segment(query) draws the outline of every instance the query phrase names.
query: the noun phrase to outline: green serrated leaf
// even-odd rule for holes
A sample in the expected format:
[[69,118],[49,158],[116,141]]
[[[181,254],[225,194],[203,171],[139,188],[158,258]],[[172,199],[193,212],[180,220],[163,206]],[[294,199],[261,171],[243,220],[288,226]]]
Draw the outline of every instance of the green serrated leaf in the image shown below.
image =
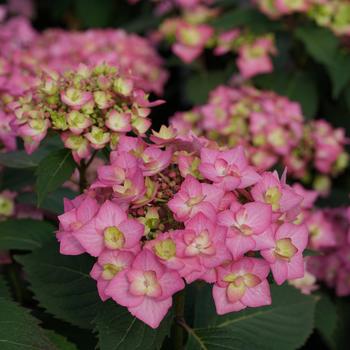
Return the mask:
[[10,219],[0,223],[0,249],[34,250],[39,248],[54,236],[55,227],[48,222],[30,219]]
[[295,32],[296,37],[303,42],[309,54],[318,62],[325,64],[331,64],[334,60],[339,45],[339,41],[333,33],[329,30],[325,28],[314,26],[309,25],[297,28]]
[[4,278],[0,275],[0,298],[4,298],[11,299],[11,295],[9,287],[7,283]]
[[246,26],[255,33],[258,34],[275,30],[278,30],[280,27],[280,23],[271,21],[265,16],[257,10],[253,8],[249,8],[238,8],[227,11],[221,15],[218,19],[214,20],[211,24],[214,28],[221,30],[226,30],[231,29],[235,27]]
[[42,158],[42,153],[38,152],[33,153],[32,155],[28,155],[25,151],[12,151],[14,152],[0,153],[0,164],[7,167],[11,168],[15,168],[19,169],[36,167],[39,163]]
[[350,302],[348,298],[337,298],[336,303],[336,310],[338,318],[337,325],[334,335],[334,339],[336,346],[335,345],[336,350],[349,350],[350,336],[349,328],[350,320]]
[[[209,315],[205,314],[206,320],[201,320],[202,328],[188,329],[189,339],[186,349],[191,350],[213,350],[222,349],[235,350],[248,349],[265,350],[296,349],[303,345],[311,333],[313,328],[314,312],[316,301],[315,297],[302,295],[299,291],[292,287],[284,285],[285,286],[271,286],[272,302],[271,306],[256,308],[250,308],[240,312],[231,313],[224,316]],[[197,297],[197,308],[207,309],[212,310],[212,300],[207,296],[211,293],[206,291],[207,297]],[[206,321],[206,327],[202,324]]]
[[331,349],[335,349],[336,348],[335,344],[334,335],[336,329],[337,323],[337,314],[335,305],[327,294],[322,293],[320,299],[317,303],[315,313],[315,327],[320,333]]
[[17,261],[22,264],[31,289],[39,303],[49,313],[60,319],[81,327],[87,329],[92,328],[92,321],[96,315],[98,307],[101,303],[100,299],[97,294],[96,283],[89,275],[91,269],[94,262],[88,255],[72,256],[67,256],[59,254],[59,247],[57,241],[47,243],[41,248],[30,254],[15,257]]
[[51,153],[45,158],[41,161],[37,169],[37,175],[36,188],[38,199],[38,205],[40,206],[48,193],[52,192],[55,190],[67,180],[71,177],[75,169],[76,165],[72,157],[70,150],[62,149]]
[[78,349],[75,344],[74,344],[70,342],[63,336],[51,330],[46,330],[45,332],[47,337],[48,337],[53,344],[55,344],[56,348],[59,350],[78,350]]
[[39,321],[30,315],[27,309],[22,308],[15,303],[4,298],[0,298],[0,346],[1,350],[17,350],[22,349],[45,350],[59,350],[56,346],[52,344],[46,335],[44,330],[40,328]]
[[[53,192],[48,194],[42,202],[40,208],[50,211],[56,214],[61,214],[63,211],[63,199],[65,198],[72,199],[76,196],[76,192],[73,191],[67,188],[60,188]],[[29,192],[23,192],[16,197],[16,201],[19,203],[27,204],[35,206],[37,202],[37,197],[35,193]]]
[[37,167],[42,159],[48,155],[50,151],[54,150],[60,147],[61,141],[56,137],[49,137],[44,140],[40,146],[40,148],[30,155],[23,151],[17,151],[2,153],[0,153],[0,164],[8,168],[23,169],[29,168],[33,168]]
[[350,80],[350,54],[342,51],[336,53],[333,61],[327,65],[327,70],[332,82],[333,88],[333,98],[337,98],[341,92],[345,87]]
[[152,329],[144,323],[132,316],[126,308],[122,307],[111,301],[109,301],[103,305],[95,321],[95,331],[97,332],[99,341],[98,345],[100,350],[119,350],[123,349],[144,350],[149,350],[160,349],[165,337],[169,335],[173,317],[171,311],[157,329]]

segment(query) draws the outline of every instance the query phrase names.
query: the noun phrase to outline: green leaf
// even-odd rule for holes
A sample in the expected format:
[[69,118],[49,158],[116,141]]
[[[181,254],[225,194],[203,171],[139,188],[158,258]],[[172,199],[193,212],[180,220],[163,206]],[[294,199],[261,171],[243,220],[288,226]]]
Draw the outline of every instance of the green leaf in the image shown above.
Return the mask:
[[303,252],[303,256],[320,256],[324,254],[320,251],[309,249],[305,249]]
[[19,169],[35,167],[37,166],[42,158],[42,153],[40,152],[36,152],[30,155],[29,155],[23,151],[12,151],[14,152],[0,153],[0,164],[7,167],[11,168],[15,168]]
[[66,256],[59,253],[58,243],[55,241],[47,244],[30,254],[15,257],[17,261],[22,264],[28,281],[33,292],[40,305],[50,313],[60,319],[66,321],[83,328],[92,328],[91,322],[95,316],[100,303],[100,299],[97,294],[96,282],[89,275],[94,261],[88,255],[72,256]]
[[[238,312],[234,312],[223,316],[209,315],[205,309],[213,310],[212,301],[209,297],[210,293],[206,292],[207,297],[202,298],[202,295],[196,297],[197,303],[196,307],[203,309],[200,313],[206,319],[201,321],[201,328],[188,329],[189,339],[186,349],[191,350],[195,350],[199,349],[206,350],[226,349],[239,350],[243,349],[270,350],[282,350],[297,349],[303,345],[311,333],[313,328],[314,312],[316,301],[315,297],[302,295],[299,291],[292,287],[285,285],[283,286],[271,286],[272,301],[272,305],[267,307],[251,308]],[[196,321],[199,320],[197,311]],[[206,325],[204,328],[204,321]]]
[[74,344],[70,342],[63,336],[51,330],[46,330],[46,335],[50,340],[55,345],[58,350],[78,350],[78,349],[75,344]]
[[123,349],[146,350],[160,349],[165,337],[169,335],[170,330],[173,318],[171,311],[166,317],[157,329],[153,329],[134,317],[130,313],[126,308],[122,307],[111,301],[109,301],[103,305],[95,321],[94,321],[96,325],[95,330],[98,334],[99,343],[98,344],[100,350],[119,350]]
[[336,303],[336,310],[338,317],[337,327],[336,327],[334,336],[336,347],[335,345],[336,350],[349,350],[350,336],[349,328],[350,320],[350,302],[348,298],[347,299],[341,298],[337,298]]
[[73,173],[76,165],[72,157],[70,150],[64,149],[52,152],[45,158],[41,161],[37,169],[37,178],[36,187],[38,198],[38,205],[40,206],[43,201],[48,193],[52,192],[62,185],[65,181],[69,179]]
[[336,53],[333,61],[327,65],[327,70],[332,81],[333,89],[333,98],[337,98],[341,92],[345,87],[350,80],[350,56],[347,52],[340,51]]
[[317,303],[315,311],[315,327],[320,333],[331,349],[335,348],[334,334],[336,329],[337,323],[337,316],[336,307],[328,295],[323,293],[320,299]]
[[1,189],[6,189],[16,191],[16,192],[22,190],[24,187],[31,186],[35,183],[35,177],[33,168],[23,169],[19,170],[14,168],[2,168],[2,174]]
[[39,321],[30,315],[27,309],[22,308],[15,303],[4,298],[0,298],[0,346],[1,350],[17,350],[21,349],[44,350],[57,350],[56,346],[50,342],[46,335],[44,330],[39,327]]
[[0,223],[0,249],[7,249],[30,250],[36,249],[42,247],[42,245],[53,237],[55,228],[53,225],[48,222],[30,219],[10,219]]
[[339,41],[336,37],[331,31],[323,27],[313,26],[310,25],[297,28],[295,32],[296,37],[303,42],[310,56],[318,62],[325,64],[332,64],[336,55],[339,44]]
[[212,71],[210,72],[205,72],[197,75],[193,75],[193,76],[189,78],[186,84],[185,89],[186,96],[192,104],[202,104],[206,102],[210,91],[219,85],[224,83],[228,79],[226,71]]
[[115,5],[115,2],[108,0],[91,0],[87,1],[83,0],[75,0],[75,5],[76,13],[79,19],[82,23],[84,27],[107,27],[113,17]]
[[[63,198],[73,199],[77,194],[71,190],[67,188],[60,188],[53,192],[48,194],[40,205],[40,209],[44,209],[56,214],[61,214],[63,211]],[[37,202],[37,197],[35,193],[29,192],[23,192],[16,197],[16,201],[19,203],[27,204],[35,206]]]
[[4,298],[11,299],[11,295],[8,284],[7,283],[4,278],[0,275],[0,298]]
[[238,9],[228,10],[210,24],[215,28],[221,30],[228,30],[234,27],[244,26],[248,26],[254,33],[259,34],[271,31],[277,30],[281,27],[280,23],[272,21],[255,9],[251,8],[236,8]]
[[54,136],[55,137],[49,137],[43,141],[39,148],[35,152],[30,155],[23,151],[17,151],[2,153],[0,153],[0,165],[10,168],[22,169],[29,168],[37,167],[39,163],[44,157],[48,155],[50,151],[57,149],[61,146],[62,142],[58,138]]

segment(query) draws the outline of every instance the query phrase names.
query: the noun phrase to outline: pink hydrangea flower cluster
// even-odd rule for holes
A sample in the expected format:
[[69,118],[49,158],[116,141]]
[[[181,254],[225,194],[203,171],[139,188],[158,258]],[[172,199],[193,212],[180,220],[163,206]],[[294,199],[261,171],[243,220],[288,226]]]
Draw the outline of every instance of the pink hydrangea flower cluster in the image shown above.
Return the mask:
[[340,207],[329,209],[319,209],[314,211],[307,221],[308,228],[310,232],[310,237],[309,244],[311,248],[316,249],[322,253],[318,256],[311,256],[307,258],[307,270],[311,272],[320,281],[324,283],[330,288],[334,288],[338,296],[345,296],[350,295],[350,207]]
[[68,71],[61,75],[54,73],[48,73],[44,75],[39,85],[32,89],[26,94],[11,104],[13,110],[16,117],[17,133],[24,141],[26,151],[30,153],[35,150],[46,135],[49,128],[59,131],[66,148],[71,149],[74,159],[78,162],[89,157],[92,149],[98,150],[109,144],[113,149],[118,142],[120,136],[132,131],[137,134],[144,134],[152,123],[147,117],[151,111],[150,107],[163,102],[159,100],[151,103],[143,90],[135,89],[133,79],[120,75],[117,68],[104,64],[90,68],[81,64],[76,71]]
[[168,76],[166,70],[162,67],[163,61],[151,45],[149,40],[140,37],[134,34],[127,34],[124,30],[100,29],[89,30],[81,32],[52,29],[39,33],[33,29],[28,19],[21,17],[13,17],[0,24],[0,145],[7,150],[12,150],[16,148],[16,131],[14,126],[16,118],[8,105],[14,100],[21,96],[40,82],[39,78],[42,71],[53,70],[63,74],[66,70],[76,69],[80,63],[91,66],[105,63],[117,67],[121,75],[131,77],[135,88],[150,92],[154,92],[159,95],[163,93],[163,87]]
[[172,295],[184,288],[186,283],[202,280],[213,285],[213,296],[218,314],[242,310],[247,307],[256,307],[270,304],[271,299],[267,277],[270,271],[278,285],[289,279],[301,278],[304,273],[303,251],[307,244],[308,233],[305,224],[296,221],[304,198],[285,182],[285,175],[280,179],[277,173],[261,172],[249,164],[243,147],[220,149],[217,144],[204,138],[199,138],[190,133],[186,136],[176,136],[171,128],[163,126],[158,133],[154,131],[147,142],[139,137],[122,136],[117,147],[110,155],[110,164],[99,167],[97,178],[84,193],[72,201],[65,201],[65,213],[59,216],[60,225],[57,234],[62,254],[73,255],[88,253],[97,260],[90,274],[96,280],[99,294],[102,300],[111,298],[119,304],[128,308],[131,313],[155,329],[172,306]]
[[187,10],[185,9],[182,17],[172,17],[165,20],[160,27],[159,32],[159,37],[164,37],[172,43],[172,50],[180,59],[186,63],[191,63],[200,56],[205,48],[213,49],[214,55],[222,55],[230,52],[238,55],[236,62],[239,71],[243,78],[248,79],[258,74],[273,72],[273,64],[270,56],[276,54],[276,49],[273,36],[272,34],[257,36],[246,30],[235,28],[224,32],[220,32],[216,30],[210,25],[210,21],[219,15],[219,11],[215,9],[200,6]]
[[314,168],[322,177],[316,177],[315,186],[320,192],[325,192],[329,186],[328,176],[336,176],[347,166],[348,156],[345,150],[345,146],[348,142],[343,128],[335,129],[324,120],[320,120],[308,122],[304,121],[300,105],[273,92],[260,90],[246,86],[235,88],[220,86],[211,92],[208,103],[190,111],[177,113],[171,120],[172,127],[180,134],[185,134],[192,130],[198,135],[203,135],[223,145],[243,145],[247,151],[251,162],[260,169],[266,170],[280,163],[287,167],[290,174],[296,178],[308,181]]
[[253,0],[262,12],[271,18],[275,19],[285,15],[290,15],[294,13],[304,13],[309,17],[316,21],[318,25],[326,27],[330,29],[335,33],[339,35],[350,35],[350,3],[346,0],[299,0],[295,1],[287,0]]

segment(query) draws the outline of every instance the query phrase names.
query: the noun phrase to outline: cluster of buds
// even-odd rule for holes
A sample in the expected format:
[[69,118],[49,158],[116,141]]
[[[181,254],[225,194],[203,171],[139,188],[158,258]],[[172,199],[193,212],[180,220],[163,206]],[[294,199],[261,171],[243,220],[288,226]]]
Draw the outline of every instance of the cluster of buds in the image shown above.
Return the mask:
[[60,227],[57,233],[61,254],[74,255],[87,253],[96,258],[96,262],[91,272],[91,277],[96,280],[99,294],[102,300],[110,298],[127,308],[135,316],[154,328],[158,326],[172,304],[172,295],[184,288],[186,283],[202,280],[213,285],[213,295],[218,315],[247,308],[271,304],[270,290],[267,278],[271,270],[274,279],[278,285],[289,279],[301,278],[304,273],[303,251],[307,244],[308,235],[306,227],[299,219],[303,197],[285,183],[285,174],[281,180],[276,172],[261,172],[249,164],[243,148],[222,149],[214,142],[189,134],[185,136],[174,136],[172,129],[163,126],[158,133],[154,131],[147,142],[140,137],[122,136],[117,148],[110,154],[110,163],[97,169],[97,178],[85,192],[72,201],[66,200],[64,214],[59,216]]
[[350,208],[344,207],[329,209],[318,209],[313,212],[307,221],[308,228],[310,233],[310,247],[321,252],[319,256],[311,256],[307,258],[307,270],[311,272],[319,281],[324,283],[330,288],[334,288],[338,296],[345,296],[350,295]]
[[[314,186],[321,192],[326,192],[329,186],[329,176],[336,176],[347,166],[348,158],[345,148],[347,142],[344,129],[334,129],[324,120],[305,122],[299,104],[269,91],[263,91],[250,87],[233,88],[221,86],[211,92],[208,103],[191,111],[177,113],[171,120],[172,127],[180,134],[185,134],[192,130],[198,135],[202,135],[223,145],[243,145],[246,149],[253,164],[261,170],[270,169],[279,163],[287,167],[291,175],[306,182],[314,181]],[[319,174],[313,180],[312,176],[315,171]]]
[[114,149],[121,135],[131,132],[142,136],[149,128],[151,123],[147,117],[150,112],[150,107],[163,102],[161,101],[149,102],[147,96],[142,90],[134,88],[133,79],[118,74],[118,68],[104,64],[90,68],[81,64],[76,71],[68,71],[61,75],[51,72],[44,75],[39,85],[11,104],[16,117],[17,133],[24,141],[26,150],[29,154],[34,151],[46,135],[49,128],[56,130],[61,134],[65,147],[72,150],[73,156],[76,161],[90,157],[91,149],[99,150],[109,144]]
[[184,9],[184,14],[180,17],[167,18],[162,24],[159,30],[160,37],[165,37],[168,41],[172,43],[172,50],[180,59],[186,63],[190,63],[200,56],[205,48],[212,49],[215,55],[222,55],[230,52],[238,55],[236,62],[239,71],[243,78],[247,79],[259,74],[272,72],[273,67],[270,55],[274,55],[276,50],[273,36],[270,34],[257,36],[247,30],[236,28],[223,32],[217,31],[210,25],[210,21],[219,15],[219,11],[212,8],[205,8],[201,6],[193,8],[189,10]]
[[262,12],[271,18],[275,19],[285,15],[290,15],[294,13],[304,13],[315,21],[318,25],[329,28],[337,35],[350,35],[350,3],[346,0],[301,0],[297,1],[283,0],[253,0]]
[[107,30],[97,29],[80,32],[50,29],[38,34],[33,28],[27,18],[21,17],[13,17],[1,23],[0,17],[0,147],[8,151],[16,148],[16,119],[13,112],[9,107],[13,101],[24,95],[28,91],[40,83],[40,74],[44,71],[55,71],[61,74],[68,70],[76,69],[80,63],[92,66],[104,63],[116,67],[121,75],[131,77],[134,89],[141,89],[148,93],[153,92],[159,95],[163,93],[163,88],[168,75],[162,66],[163,62],[148,40],[133,34],[127,34],[124,30],[112,29]]

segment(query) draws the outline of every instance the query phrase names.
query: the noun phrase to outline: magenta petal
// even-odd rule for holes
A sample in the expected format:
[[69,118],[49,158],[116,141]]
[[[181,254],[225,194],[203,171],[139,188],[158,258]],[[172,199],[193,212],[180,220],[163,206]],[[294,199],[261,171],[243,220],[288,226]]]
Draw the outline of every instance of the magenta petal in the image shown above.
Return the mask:
[[259,234],[266,230],[271,223],[271,214],[272,216],[271,206],[267,204],[261,203],[252,202],[244,205],[247,215],[246,224],[253,229],[254,234]]
[[99,256],[102,251],[104,247],[103,236],[97,231],[94,220],[92,220],[87,224],[83,226],[80,230],[76,231],[73,235],[88,253],[93,256]]
[[227,247],[231,253],[234,259],[236,260],[241,257],[245,253],[255,248],[255,242],[253,238],[244,236],[241,234],[234,234],[236,235],[229,234],[228,238],[226,240]]
[[143,296],[135,296],[129,292],[130,284],[126,276],[127,270],[123,270],[114,277],[110,282],[108,286],[105,290],[105,294],[109,296],[120,305],[128,307],[133,307],[139,305],[143,302],[144,298]]
[[162,320],[166,315],[172,304],[172,299],[168,298],[164,300],[157,300],[146,297],[141,304],[137,306],[128,308],[131,314],[141,320],[148,325],[153,328],[157,328]]
[[263,280],[263,281],[254,287],[252,288],[247,288],[245,292],[245,293],[241,299],[241,302],[245,305],[249,307],[258,307],[268,305],[272,304],[271,303],[271,298],[269,285],[267,281],[268,280]]
[[284,281],[288,279],[288,262],[279,260],[280,259],[276,259],[276,261],[272,264],[271,265],[271,269],[274,279],[278,285],[281,285]]
[[144,233],[144,227],[140,222],[135,219],[127,219],[117,226],[124,235],[125,239],[125,244],[124,248],[126,248],[127,249],[139,244],[140,240]]
[[222,315],[230,312],[239,311],[245,308],[247,307],[239,301],[234,303],[230,303],[227,298],[226,293],[226,288],[222,288],[215,285],[214,284],[212,292],[215,304],[216,310],[219,315]]
[[185,286],[184,282],[180,276],[179,273],[174,271],[175,272],[168,272],[164,273],[162,277],[159,280],[162,290],[162,294],[161,298],[167,298],[171,296],[177,292],[185,288]]

